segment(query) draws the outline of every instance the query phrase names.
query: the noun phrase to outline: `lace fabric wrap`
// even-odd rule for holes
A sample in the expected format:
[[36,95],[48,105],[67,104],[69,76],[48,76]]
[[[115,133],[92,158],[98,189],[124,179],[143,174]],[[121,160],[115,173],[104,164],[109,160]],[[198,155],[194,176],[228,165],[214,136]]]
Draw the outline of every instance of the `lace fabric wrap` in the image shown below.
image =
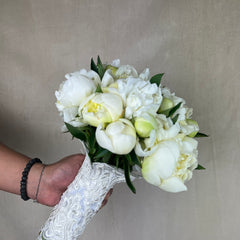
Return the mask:
[[59,203],[54,208],[45,224],[42,228],[37,239],[38,240],[76,240],[83,232],[86,226],[100,208],[103,200],[110,189],[116,184],[121,182],[125,182],[125,179],[123,171],[104,163],[91,163],[89,156],[87,154],[83,164],[74,180],[63,194]]

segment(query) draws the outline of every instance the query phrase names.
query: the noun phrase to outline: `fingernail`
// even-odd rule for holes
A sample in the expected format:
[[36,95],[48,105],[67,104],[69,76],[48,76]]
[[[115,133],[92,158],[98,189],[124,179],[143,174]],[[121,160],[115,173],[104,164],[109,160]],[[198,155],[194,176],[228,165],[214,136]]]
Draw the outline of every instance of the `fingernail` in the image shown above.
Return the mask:
[[105,206],[107,204],[107,200],[105,200],[107,199],[103,200],[102,205],[103,206]]

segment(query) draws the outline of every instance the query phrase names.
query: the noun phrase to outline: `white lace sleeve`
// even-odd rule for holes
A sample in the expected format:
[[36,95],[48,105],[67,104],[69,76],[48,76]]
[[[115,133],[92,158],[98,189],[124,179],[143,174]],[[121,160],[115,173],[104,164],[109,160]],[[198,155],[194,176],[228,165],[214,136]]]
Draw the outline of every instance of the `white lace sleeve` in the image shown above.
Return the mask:
[[43,226],[37,239],[40,240],[76,240],[81,235],[89,221],[92,219],[101,206],[103,200],[109,190],[117,183],[124,182],[125,180],[124,173],[122,171],[103,163],[93,163],[92,165],[87,154],[86,157],[75,179],[64,193],[58,205],[55,206],[44,226]]

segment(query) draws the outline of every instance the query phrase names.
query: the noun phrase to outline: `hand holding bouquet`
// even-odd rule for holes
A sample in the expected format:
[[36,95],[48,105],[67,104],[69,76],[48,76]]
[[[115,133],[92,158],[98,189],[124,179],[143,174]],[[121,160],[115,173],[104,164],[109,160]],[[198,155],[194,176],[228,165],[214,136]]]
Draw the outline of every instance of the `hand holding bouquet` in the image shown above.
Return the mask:
[[197,122],[191,119],[193,109],[186,107],[184,99],[178,97],[167,88],[161,86],[162,74],[158,74],[150,78],[149,69],[145,69],[140,75],[135,68],[129,65],[120,65],[120,60],[114,60],[110,65],[102,63],[99,57],[96,64],[92,58],[90,72],[84,69],[66,75],[67,80],[62,83],[56,94],[57,101],[56,105],[65,123],[63,130],[69,131],[73,137],[80,139],[84,144],[87,156],[84,164],[80,170],[79,174],[64,194],[58,206],[56,206],[48,221],[43,228],[38,239],[76,239],[82,232],[88,222],[101,206],[101,202],[107,192],[114,184],[125,180],[130,189],[135,193],[135,188],[132,183],[134,177],[142,176],[148,182],[170,192],[178,192],[187,190],[185,182],[192,179],[192,170],[204,168],[197,163],[197,141],[193,138],[207,135],[200,133]]

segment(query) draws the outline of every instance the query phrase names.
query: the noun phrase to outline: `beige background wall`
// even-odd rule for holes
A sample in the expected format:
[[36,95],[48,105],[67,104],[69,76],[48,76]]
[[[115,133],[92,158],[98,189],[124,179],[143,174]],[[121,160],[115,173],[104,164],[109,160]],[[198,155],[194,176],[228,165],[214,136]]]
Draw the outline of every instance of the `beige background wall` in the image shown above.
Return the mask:
[[[54,105],[55,99],[54,92],[63,80],[65,73],[88,67],[90,58],[100,55],[105,62],[119,57],[123,63],[134,65],[140,71],[146,66],[150,67],[152,75],[161,72],[166,72],[164,83],[181,96],[187,100],[188,105],[194,108],[194,117],[198,122],[203,132],[209,133],[211,137],[199,142],[199,162],[206,167],[206,171],[195,172],[193,180],[188,183],[189,191],[178,194],[166,193],[141,181],[135,182],[137,194],[133,195],[124,184],[118,185],[108,205],[100,211],[87,228],[81,239],[90,240],[96,239],[135,240],[157,239],[166,240],[226,240],[239,240],[240,208],[239,204],[240,196],[239,180],[240,170],[239,151],[240,117],[239,105],[240,99],[240,0],[136,0],[132,1],[122,0],[0,0],[0,141],[19,151],[33,157],[38,156],[46,163],[52,163],[65,156],[79,151],[79,143],[71,141],[70,135],[59,133],[62,122]],[[17,196],[0,191],[0,240],[34,240],[40,227],[48,217],[50,208],[23,201]]]

